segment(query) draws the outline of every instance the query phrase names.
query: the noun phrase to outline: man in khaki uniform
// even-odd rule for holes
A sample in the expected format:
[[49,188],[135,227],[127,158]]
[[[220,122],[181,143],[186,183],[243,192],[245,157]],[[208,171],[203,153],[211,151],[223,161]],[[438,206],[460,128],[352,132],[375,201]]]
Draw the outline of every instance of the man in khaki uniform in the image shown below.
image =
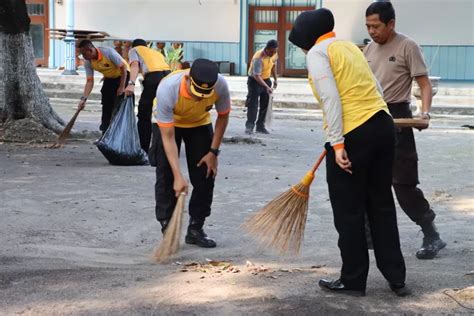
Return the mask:
[[[364,53],[373,72],[383,88],[384,98],[388,105],[390,112],[394,118],[412,118],[410,107],[412,82],[414,78],[420,87],[422,96],[422,111],[421,118],[429,120],[432,97],[432,89],[427,70],[420,47],[411,39],[395,31],[395,12],[391,2],[375,2],[370,5],[366,12],[366,24],[369,34],[374,41],[365,48]],[[414,136],[412,128],[399,128],[396,133],[395,156],[393,171],[393,185],[399,204],[412,221],[421,227],[424,235],[422,247],[415,253],[418,259],[433,259],[441,249],[447,245],[441,240],[434,223],[435,214],[419,188],[418,169],[418,159]]]

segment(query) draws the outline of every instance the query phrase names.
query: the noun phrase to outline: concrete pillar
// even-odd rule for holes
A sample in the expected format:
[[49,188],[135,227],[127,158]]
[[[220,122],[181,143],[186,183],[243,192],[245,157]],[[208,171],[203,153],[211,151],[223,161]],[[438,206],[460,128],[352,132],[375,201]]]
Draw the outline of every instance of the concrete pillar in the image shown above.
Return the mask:
[[238,73],[245,76],[247,73],[248,43],[248,14],[249,0],[240,0],[240,44],[239,51],[240,49],[239,56],[239,68]]
[[74,23],[74,0],[65,0],[66,8],[66,32],[67,30],[66,36],[64,40],[66,44],[66,58],[64,72],[61,74],[66,75],[78,75],[75,64],[75,40],[73,35]]

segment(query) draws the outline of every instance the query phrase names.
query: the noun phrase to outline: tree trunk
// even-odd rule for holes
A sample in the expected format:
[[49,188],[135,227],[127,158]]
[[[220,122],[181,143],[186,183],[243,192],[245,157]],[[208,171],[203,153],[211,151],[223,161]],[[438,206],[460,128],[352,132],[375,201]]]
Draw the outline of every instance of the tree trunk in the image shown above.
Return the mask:
[[34,64],[34,56],[32,42],[29,32],[29,27],[30,21],[27,14],[25,0],[1,0],[0,10],[0,117],[2,122],[27,118],[31,119],[39,123],[45,127],[59,134],[64,127],[64,122],[52,108],[48,98],[44,92]]

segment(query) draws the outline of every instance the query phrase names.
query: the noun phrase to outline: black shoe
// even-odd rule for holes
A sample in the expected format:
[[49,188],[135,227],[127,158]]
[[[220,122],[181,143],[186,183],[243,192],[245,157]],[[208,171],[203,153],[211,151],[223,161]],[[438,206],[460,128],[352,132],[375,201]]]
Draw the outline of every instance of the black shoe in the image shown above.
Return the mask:
[[245,134],[250,135],[254,134],[253,133],[253,129],[247,128],[246,127]]
[[209,238],[202,228],[197,228],[190,225],[188,229],[187,233],[185,237],[185,243],[190,244],[194,244],[200,247],[207,248],[212,248],[216,247],[216,242],[212,239]]
[[349,289],[344,286],[340,279],[336,280],[332,280],[322,279],[319,281],[319,285],[323,290],[330,291],[336,293],[344,294],[359,297],[365,296],[365,290]]
[[161,225],[162,228],[161,229],[162,234],[164,235],[164,234],[169,223],[169,219],[164,219],[166,220],[161,220],[159,221]]
[[424,237],[423,239],[423,243],[421,247],[416,253],[416,257],[419,259],[433,259],[438,253],[438,252],[446,246],[446,243],[439,238],[440,237],[436,238]]
[[404,285],[406,284],[400,284],[390,283],[389,285],[391,290],[397,295],[397,296],[402,297],[408,296],[412,294],[410,290]]
[[256,129],[256,133],[265,134],[270,134],[270,132],[264,127],[260,127],[262,128],[258,128]]

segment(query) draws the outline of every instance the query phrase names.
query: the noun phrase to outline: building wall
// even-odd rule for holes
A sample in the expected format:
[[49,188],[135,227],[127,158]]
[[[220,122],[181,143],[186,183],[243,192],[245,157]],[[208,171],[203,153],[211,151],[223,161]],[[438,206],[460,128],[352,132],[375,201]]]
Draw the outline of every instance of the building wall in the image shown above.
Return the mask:
[[[240,43],[198,42],[184,42],[184,60],[194,60],[198,58],[206,58],[215,61],[225,61],[234,63],[236,72],[240,73],[239,69],[240,59]],[[229,72],[229,65],[227,64],[221,66],[221,71],[227,73]]]
[[[231,42],[238,43],[240,34],[240,0],[132,0],[102,0],[98,1],[84,0],[75,0],[75,29],[104,31],[110,34],[112,38],[123,39],[143,38],[147,40],[155,40],[181,42],[188,41],[215,42]],[[64,28],[66,23],[65,14],[59,13],[65,10],[65,5],[55,4],[58,13],[56,23],[58,28]]]
[[[147,23],[135,23],[133,28],[128,22],[114,27],[109,33],[114,34],[116,27],[120,29],[125,28],[134,32],[133,36],[122,38],[127,39],[142,37],[149,40],[180,41],[184,43],[184,53],[186,61],[198,58],[207,58],[218,61],[227,61],[235,63],[236,74],[246,74],[247,62],[248,5],[267,6],[305,6],[326,7],[332,10],[336,19],[336,30],[338,37],[348,39],[358,43],[369,37],[365,28],[365,10],[373,0],[201,0],[202,5],[199,5],[197,0],[138,0],[133,5],[147,5],[147,12],[154,12],[151,21],[160,21],[153,30],[153,37],[144,36],[138,27]],[[474,0],[435,0],[431,1],[393,0],[397,15],[397,30],[415,39],[422,47],[431,75],[451,80],[474,80]],[[102,5],[116,3],[117,7],[125,10],[128,0],[103,0],[99,1],[75,0],[76,5],[75,20],[75,29],[89,29],[84,21],[99,20],[106,24],[114,19],[89,16],[84,20],[90,12],[92,3]],[[188,20],[188,15],[196,17],[209,16],[220,5],[225,6],[231,11],[220,11],[212,16],[220,16],[218,24],[208,28],[212,32],[204,32],[205,27],[197,28],[194,20]],[[64,43],[60,41],[50,41],[51,67],[58,67],[64,63]],[[53,28],[64,28],[66,12],[64,5],[58,5],[55,0]],[[164,23],[170,17],[176,18],[170,14],[162,17],[163,12],[180,12],[180,28],[168,27],[159,30],[158,24],[173,25]],[[188,32],[183,21],[190,21],[194,32]],[[147,20],[146,16],[136,14],[142,22]],[[166,29],[170,29],[169,38],[163,37]],[[184,10],[186,3],[190,5],[191,11]],[[149,9],[154,5],[157,9]],[[198,36],[198,40],[190,39]],[[237,14],[238,22],[234,21]],[[207,13],[201,13],[204,8]],[[101,27],[100,23],[95,26]]]
[[429,69],[430,75],[434,76],[438,76],[442,78],[442,80],[461,80],[474,81],[474,46],[456,45],[445,46],[443,45],[422,45],[422,48],[426,63]]
[[[447,80],[474,80],[474,0],[426,0],[422,1],[406,0],[391,0],[396,12],[396,30],[412,38],[422,47],[426,62],[430,70],[430,75],[439,76]],[[370,0],[323,0],[323,6],[331,10],[335,16],[336,24],[335,30],[339,38],[347,39],[357,43],[362,43],[365,38],[369,38],[365,25],[365,9],[374,1]]]
[[[398,32],[404,33],[423,45],[474,45],[474,0],[425,0],[421,1],[409,0],[391,0],[396,12],[396,28]],[[323,6],[331,10],[335,17],[336,25],[335,29],[339,37],[351,40],[357,43],[362,43],[364,38],[369,38],[365,26],[365,12],[367,8],[373,1],[369,0],[323,0]]]
[[316,7],[322,3],[322,0],[249,0],[249,5],[260,6],[290,6],[288,7],[295,6],[312,6]]

